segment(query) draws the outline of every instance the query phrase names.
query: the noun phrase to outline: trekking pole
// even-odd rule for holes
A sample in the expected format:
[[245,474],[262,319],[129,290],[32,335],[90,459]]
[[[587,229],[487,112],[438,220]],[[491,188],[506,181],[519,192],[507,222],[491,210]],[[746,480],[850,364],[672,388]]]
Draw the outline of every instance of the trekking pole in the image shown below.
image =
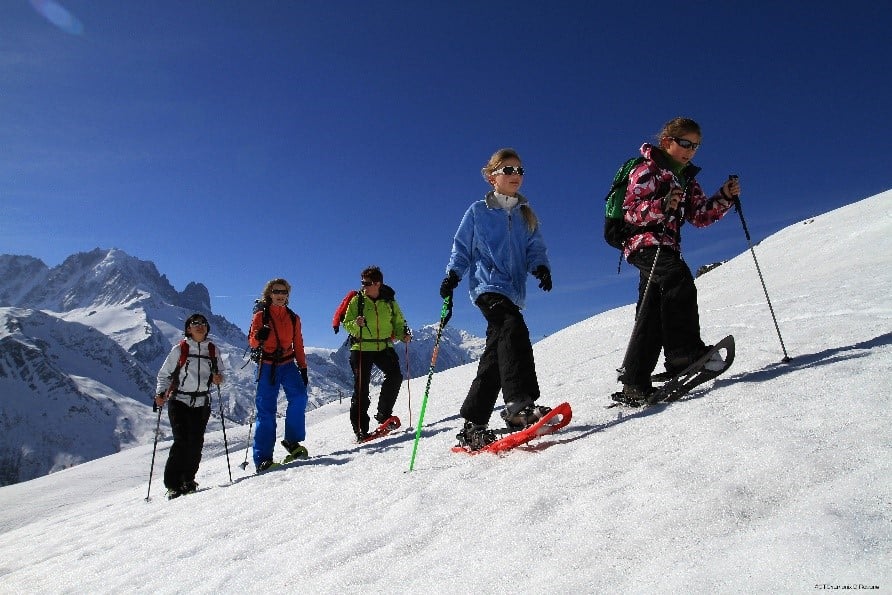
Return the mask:
[[423,425],[423,421],[429,394],[429,390],[434,372],[439,350],[439,345],[448,312],[451,296],[446,296],[443,301],[443,305],[441,309],[440,320],[432,354],[431,362],[428,374],[417,426],[415,436],[410,464],[409,471],[413,471],[419,441]]
[[662,238],[665,233],[665,230],[661,235],[655,254],[654,258],[645,288],[642,295],[640,304],[636,310],[635,321],[633,327],[624,355],[622,362],[622,366],[620,370],[623,375],[625,374],[626,361],[631,347],[632,339],[635,337],[641,322],[641,313],[646,305],[647,298],[651,285],[657,263],[662,247]]
[[156,426],[155,434],[152,457],[151,461],[147,495],[145,499],[147,502],[150,501],[150,494],[155,458],[160,427],[161,415],[163,408],[163,404],[158,408],[158,416]]
[[223,431],[224,441],[224,447],[226,455],[227,467],[229,474],[230,483],[232,482],[232,478],[230,460],[229,456],[227,436],[226,437],[225,420],[222,399],[219,385],[217,385],[218,398],[220,411],[221,422]]
[[[356,384],[354,404],[356,408],[356,428],[358,433],[362,431],[361,422],[361,404],[363,401],[363,387],[364,385],[362,377],[362,362],[363,346],[362,342],[363,330],[364,326],[359,326],[359,339],[358,358],[356,376],[355,380]],[[362,293],[359,299],[363,299]]]
[[407,390],[409,413],[409,424],[411,428],[413,417],[412,411],[411,396],[411,385],[410,381],[411,379],[409,357],[409,343],[405,343],[406,365],[407,386]]
[[[738,195],[733,195],[732,198],[735,205],[735,209],[739,216],[750,251],[754,260],[755,265],[763,290],[784,355],[782,362],[786,363],[791,361],[784,344],[775,314],[767,289],[754,249],[745,219],[743,215],[739,197]],[[735,174],[731,174],[728,179],[736,179],[739,177]]]
[[255,408],[249,420],[249,432],[246,445],[244,462],[239,465],[244,471],[248,465],[248,452],[250,447],[251,441],[251,436],[253,428],[255,415],[256,411],[256,402],[255,404]]

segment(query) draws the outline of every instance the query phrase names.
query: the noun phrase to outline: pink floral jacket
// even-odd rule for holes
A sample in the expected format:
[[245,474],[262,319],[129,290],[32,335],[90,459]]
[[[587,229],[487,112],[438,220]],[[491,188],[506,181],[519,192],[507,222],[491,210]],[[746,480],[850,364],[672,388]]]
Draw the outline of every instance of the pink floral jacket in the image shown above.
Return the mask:
[[[631,172],[623,206],[625,222],[642,228],[641,232],[629,238],[624,248],[624,258],[642,247],[657,246],[662,236],[662,244],[680,253],[680,227],[686,220],[698,227],[705,227],[721,219],[733,205],[732,201],[725,199],[719,190],[711,197],[707,197],[694,177],[701,169],[690,162],[678,175],[672,170],[673,161],[658,147],[646,143],[639,149],[645,160]],[[684,188],[684,199],[680,204],[678,210],[667,219],[665,208],[666,200],[673,188]],[[655,231],[663,224],[663,232]]]

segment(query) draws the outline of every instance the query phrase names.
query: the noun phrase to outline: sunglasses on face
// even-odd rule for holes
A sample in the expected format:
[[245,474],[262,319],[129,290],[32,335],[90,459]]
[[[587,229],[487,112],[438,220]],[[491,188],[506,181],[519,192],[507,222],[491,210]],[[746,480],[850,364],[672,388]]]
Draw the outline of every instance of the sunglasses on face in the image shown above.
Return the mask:
[[367,287],[373,285],[374,283],[373,281],[363,280],[361,280],[361,284],[363,287]]
[[677,143],[681,148],[688,149],[696,150],[702,145],[699,143],[693,142],[683,138],[670,137],[673,141]]
[[515,174],[523,176],[525,172],[524,168],[521,166],[504,166],[500,168],[493,171],[492,174],[495,175],[501,174],[508,175],[515,175]]
[[278,295],[288,295],[289,291],[286,289],[273,289],[272,291],[271,289],[271,294]]
[[206,327],[208,322],[204,321],[198,320],[194,320],[189,322],[189,326],[192,327]]

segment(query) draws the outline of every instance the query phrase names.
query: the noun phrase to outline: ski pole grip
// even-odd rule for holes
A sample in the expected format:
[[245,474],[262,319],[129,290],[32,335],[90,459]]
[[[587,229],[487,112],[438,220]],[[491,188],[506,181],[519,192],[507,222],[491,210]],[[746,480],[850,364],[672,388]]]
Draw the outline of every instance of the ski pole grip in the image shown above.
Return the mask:
[[[734,194],[731,197],[736,208],[740,211],[740,204],[739,195]],[[738,180],[739,176],[736,174],[729,174],[728,180]]]

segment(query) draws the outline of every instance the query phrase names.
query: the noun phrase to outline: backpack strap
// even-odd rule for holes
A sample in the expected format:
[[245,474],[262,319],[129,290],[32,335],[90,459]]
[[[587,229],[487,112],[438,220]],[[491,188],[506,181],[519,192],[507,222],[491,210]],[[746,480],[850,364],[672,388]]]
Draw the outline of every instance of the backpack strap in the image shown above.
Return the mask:
[[[360,290],[355,297],[357,300],[357,317],[361,317],[364,316],[364,310],[365,294]],[[363,327],[359,327],[359,337],[357,338],[350,336],[348,338],[351,345],[358,343],[360,344],[360,354],[362,350],[363,334]]]
[[209,355],[211,362],[211,366],[212,374],[218,374],[219,370],[216,350],[216,346],[210,341],[208,344]]
[[176,368],[174,373],[178,374],[181,368],[186,364],[189,353],[189,345],[185,340],[181,340],[180,345],[180,354]]
[[180,354],[176,365],[170,376],[170,383],[165,393],[168,399],[176,395],[179,387],[181,369],[186,363],[189,353],[189,345],[185,340],[181,340],[179,344],[180,350]]

